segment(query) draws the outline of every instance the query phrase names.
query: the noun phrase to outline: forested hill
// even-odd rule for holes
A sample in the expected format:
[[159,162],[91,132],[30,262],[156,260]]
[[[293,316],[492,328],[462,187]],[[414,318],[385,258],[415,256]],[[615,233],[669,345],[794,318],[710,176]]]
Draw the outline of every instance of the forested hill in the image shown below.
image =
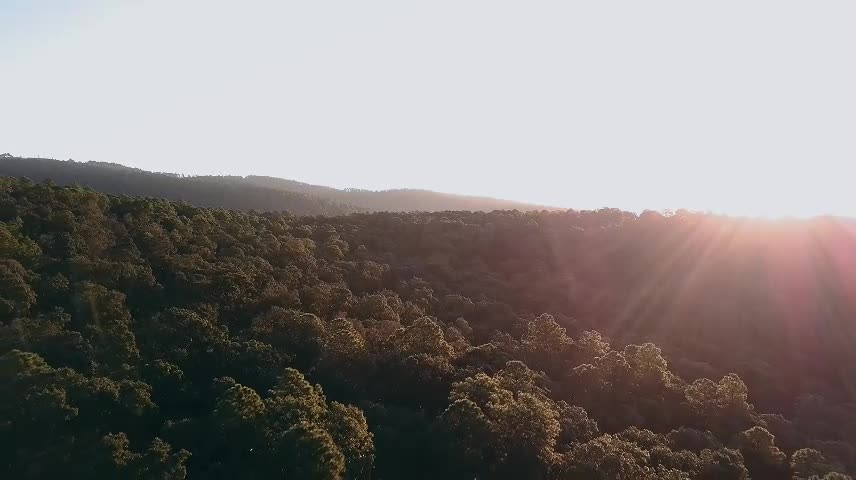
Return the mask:
[[856,228],[846,221],[752,222],[687,213],[634,215],[622,211],[378,213],[328,217],[208,209],[159,199],[106,195],[83,189],[0,177],[0,478],[182,478],[651,480],[846,479],[856,471]]
[[338,201],[281,189],[271,188],[240,181],[235,181],[230,177],[186,177],[170,173],[152,172],[112,163],[63,161],[50,159],[0,156],[0,175],[14,177],[25,177],[35,181],[49,180],[60,185],[78,185],[88,187],[101,192],[121,195],[154,197],[186,202],[194,205],[226,208],[246,211],[254,209],[261,211],[287,211],[297,215],[341,215],[365,210]]
[[297,215],[338,215],[362,211],[431,211],[462,210],[469,211],[516,210],[522,211],[539,210],[547,207],[490,198],[448,194],[424,190],[404,189],[377,191],[350,189],[343,190],[272,177],[252,176],[184,176],[160,172],[156,173],[112,163],[63,161],[39,158],[21,158],[7,155],[0,155],[0,175],[29,178],[35,181],[50,180],[61,185],[81,185],[106,193],[163,198],[176,201],[185,201],[194,205],[244,210],[275,211],[288,211]]
[[559,210],[557,208],[485,197],[458,195],[415,189],[397,189],[376,191],[357,189],[338,189],[272,177],[260,176],[236,177],[251,184],[304,193],[330,199],[357,206],[370,211],[385,211],[396,212],[419,211],[435,212],[460,210],[461,211],[471,211],[516,210],[522,211],[545,210]]

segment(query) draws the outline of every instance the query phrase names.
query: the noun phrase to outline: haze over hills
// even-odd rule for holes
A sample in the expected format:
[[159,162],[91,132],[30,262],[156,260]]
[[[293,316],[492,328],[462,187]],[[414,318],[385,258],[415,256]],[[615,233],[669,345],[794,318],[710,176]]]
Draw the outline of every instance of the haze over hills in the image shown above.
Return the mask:
[[54,1],[2,0],[0,4],[0,337],[0,480],[136,480],[856,480],[856,210],[851,179],[856,175],[856,62],[849,61],[856,41],[856,1],[663,2],[472,2],[330,1],[320,2]]
[[559,210],[559,208],[487,197],[452,194],[420,189],[402,188],[376,191],[356,188],[338,189],[330,187],[314,185],[275,177],[250,175],[246,177],[236,177],[250,184],[303,193],[320,197],[333,199],[372,211],[427,211],[432,212],[457,210],[472,211],[517,210],[523,211],[544,210]]
[[432,212],[452,210],[477,211],[510,210],[530,211],[537,210],[560,210],[556,208],[492,198],[450,194],[418,189],[398,189],[377,191],[358,189],[339,189],[268,176],[184,176],[171,173],[151,172],[114,163],[66,161],[42,158],[25,158],[4,154],[0,159],[0,176],[25,177],[35,181],[50,180],[61,185],[80,185],[105,193],[164,198],[175,201],[184,201],[194,205],[228,208],[241,210],[288,211],[297,215],[335,215],[372,211],[423,211]]

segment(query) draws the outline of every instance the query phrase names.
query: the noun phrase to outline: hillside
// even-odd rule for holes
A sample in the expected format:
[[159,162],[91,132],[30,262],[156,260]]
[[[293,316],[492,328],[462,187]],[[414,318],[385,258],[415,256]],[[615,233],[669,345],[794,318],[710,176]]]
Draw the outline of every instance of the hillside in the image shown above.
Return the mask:
[[260,176],[247,176],[242,179],[251,184],[308,194],[324,198],[332,199],[372,211],[422,211],[433,212],[459,210],[467,211],[517,210],[522,211],[543,210],[559,210],[557,208],[485,197],[458,195],[415,189],[397,189],[376,191],[357,189],[339,189],[314,185],[272,177]]
[[0,177],[0,475],[4,478],[182,478],[655,480],[846,479],[856,471],[856,265],[853,222],[831,218],[786,222],[757,222],[689,213],[636,215],[623,211],[370,213],[323,217],[208,209],[157,199],[107,195],[82,189]]
[[0,175],[29,178],[35,181],[49,180],[61,185],[81,185],[106,193],[163,198],[176,201],[185,201],[193,205],[228,208],[242,210],[287,211],[297,215],[339,215],[363,211],[438,211],[455,210],[484,211],[517,209],[521,211],[538,210],[547,207],[490,198],[447,194],[423,190],[403,189],[380,191],[349,189],[343,190],[272,177],[252,176],[194,176],[186,177],[168,173],[150,172],[113,163],[63,161],[38,158],[22,158],[6,155],[0,157]]
[[316,197],[302,193],[270,188],[232,180],[228,177],[185,177],[170,173],[150,172],[113,163],[62,161],[50,159],[5,156],[0,158],[0,176],[25,177],[35,181],[49,180],[60,185],[78,185],[88,187],[101,192],[121,195],[154,197],[186,202],[194,205],[225,208],[247,211],[252,209],[262,211],[287,211],[296,215],[341,215],[363,210],[334,200]]

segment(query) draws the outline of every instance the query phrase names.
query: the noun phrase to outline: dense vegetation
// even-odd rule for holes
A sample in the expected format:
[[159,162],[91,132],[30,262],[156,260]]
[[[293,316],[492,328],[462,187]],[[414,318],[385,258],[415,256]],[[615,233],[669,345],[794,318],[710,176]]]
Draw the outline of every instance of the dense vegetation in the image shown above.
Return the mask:
[[83,189],[0,178],[0,475],[4,478],[95,478],[660,479],[844,479],[856,472],[856,227],[838,219],[783,223],[758,223],[686,213],[635,215],[620,211],[383,213],[309,217],[200,208],[164,200],[110,196]]
[[92,188],[100,192],[124,195],[157,197],[177,201],[183,201],[195,205],[245,210],[275,211],[286,210],[297,215],[338,215],[357,212],[359,208],[336,201],[287,190],[271,188],[232,180],[239,177],[187,177],[170,173],[150,172],[113,163],[64,161],[39,158],[22,158],[5,155],[0,157],[0,175],[15,177],[24,177],[37,181],[47,180],[62,185],[78,185]]
[[4,154],[0,156],[0,176],[24,177],[37,181],[49,180],[60,185],[81,185],[105,193],[155,197],[187,202],[193,205],[243,210],[276,211],[287,211],[296,215],[339,215],[357,212],[380,211],[436,211],[455,210],[488,211],[503,209],[533,210],[543,208],[533,205],[489,198],[447,194],[423,190],[405,189],[374,191],[355,189],[343,190],[272,177],[252,176],[184,176],[168,173],[156,173],[112,163],[63,161],[40,158],[20,158]]

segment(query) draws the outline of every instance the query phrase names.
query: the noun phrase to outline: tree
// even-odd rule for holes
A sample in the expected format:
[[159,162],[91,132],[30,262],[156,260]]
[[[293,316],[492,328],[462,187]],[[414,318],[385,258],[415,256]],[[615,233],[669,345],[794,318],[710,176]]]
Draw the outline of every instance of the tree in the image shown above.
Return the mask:
[[571,480],[578,479],[612,479],[621,480],[662,478],[656,475],[656,471],[648,465],[649,457],[647,451],[632,443],[621,440],[616,437],[606,434],[584,443],[578,444],[565,455],[559,468],[560,472],[559,478]]
[[125,305],[125,296],[118,292],[109,290],[99,285],[87,282],[83,282],[76,286],[74,294],[74,304],[76,308],[76,322],[82,325],[84,334],[95,349],[96,360],[104,371],[114,371],[136,363],[139,359],[139,354],[134,333],[130,330],[131,316]]
[[740,451],[744,458],[745,463],[751,477],[760,479],[769,478],[783,478],[787,476],[787,457],[775,444],[775,437],[763,427],[757,426],[739,433],[734,440],[734,444]]
[[796,450],[791,457],[790,466],[792,472],[795,478],[799,479],[822,478],[826,479],[830,473],[843,471],[843,467],[827,460],[819,450],[807,448]]
[[16,316],[25,315],[36,302],[36,295],[30,284],[35,278],[33,274],[29,272],[16,260],[2,259],[0,263],[0,323],[6,323]]
[[0,258],[16,261],[27,265],[37,260],[43,254],[37,243],[22,233],[23,223],[19,218],[17,221],[9,223],[0,222]]
[[459,445],[462,450],[455,453],[461,463],[470,469],[475,468],[483,475],[510,477],[528,476],[545,472],[552,460],[557,440],[561,431],[558,408],[536,384],[536,375],[519,362],[509,362],[507,367],[492,377],[482,374],[476,375],[454,385],[450,397],[452,404],[441,416],[440,430],[460,440],[452,444],[452,449]]
[[337,402],[333,402],[329,405],[324,424],[325,428],[341,451],[345,460],[345,474],[344,478],[353,479],[367,478],[371,476],[375,455],[375,449],[372,434],[369,430],[365,416],[359,408],[349,405],[345,405]]
[[315,364],[322,350],[326,329],[325,324],[315,315],[292,310],[286,310],[278,307],[274,307],[255,319],[250,329],[250,334],[253,338],[270,344],[279,351],[294,357],[295,365],[304,370]]
[[218,398],[213,414],[216,424],[225,431],[252,432],[257,428],[257,424],[265,413],[265,405],[260,396],[252,389],[236,383]]
[[302,422],[289,429],[275,447],[278,453],[277,457],[282,458],[283,469],[279,470],[289,478],[312,480],[337,480],[345,478],[346,464],[344,456],[333,440],[329,433],[322,428],[312,423]]
[[749,480],[749,473],[745,467],[743,457],[739,451],[725,448],[714,450],[706,449],[701,452],[699,456],[700,460],[700,470],[698,478],[705,480],[723,479],[724,480]]
[[525,361],[533,367],[545,372],[553,378],[560,378],[568,369],[568,363],[572,354],[574,344],[572,339],[566,335],[565,328],[561,327],[551,315],[543,314],[527,325],[527,332],[521,337],[521,344]]

